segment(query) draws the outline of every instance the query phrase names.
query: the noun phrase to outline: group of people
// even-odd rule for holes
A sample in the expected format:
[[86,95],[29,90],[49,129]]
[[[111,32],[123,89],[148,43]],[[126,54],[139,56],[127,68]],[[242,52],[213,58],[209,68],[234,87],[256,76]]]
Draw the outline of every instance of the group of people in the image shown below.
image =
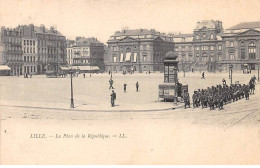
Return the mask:
[[[24,78],[28,78],[28,74],[26,72],[24,75]],[[30,78],[32,78],[32,74],[30,74]]]
[[[111,98],[111,106],[114,107],[116,98],[116,94],[114,90],[112,90],[112,92],[110,96]],[[113,84],[114,82],[112,78],[110,78],[109,83],[110,87],[109,85],[109,89],[114,89]],[[136,82],[136,92],[140,91],[139,90],[139,84],[140,83]],[[126,93],[127,84],[125,82],[124,85],[124,93]]]
[[[205,108],[209,107],[210,109],[211,110],[215,108],[223,109],[224,103],[225,105],[228,103],[236,101],[245,97],[247,101],[248,100],[250,94],[254,94],[255,85],[256,79],[254,75],[250,80],[249,84],[242,84],[244,85],[238,84],[231,84],[230,86],[226,85],[226,83],[224,79],[223,80],[223,85],[218,85],[210,87],[206,89],[199,89],[193,93],[192,98],[193,104],[193,108],[195,108],[200,107]],[[183,97],[185,105],[185,109],[187,106],[190,107],[190,97],[188,92],[185,92]]]

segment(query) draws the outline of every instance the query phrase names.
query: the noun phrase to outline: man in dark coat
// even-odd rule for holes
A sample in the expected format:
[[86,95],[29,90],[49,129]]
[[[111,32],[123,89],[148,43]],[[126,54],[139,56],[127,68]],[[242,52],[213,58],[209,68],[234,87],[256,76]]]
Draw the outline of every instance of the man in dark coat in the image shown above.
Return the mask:
[[114,107],[116,98],[116,94],[113,89],[112,92],[110,96],[111,96],[111,106]]

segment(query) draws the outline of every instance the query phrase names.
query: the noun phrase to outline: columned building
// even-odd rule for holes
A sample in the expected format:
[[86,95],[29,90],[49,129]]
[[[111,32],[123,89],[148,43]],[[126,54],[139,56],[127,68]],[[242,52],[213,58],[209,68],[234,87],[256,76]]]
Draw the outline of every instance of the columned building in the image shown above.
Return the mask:
[[223,31],[222,22],[218,21],[208,20],[198,22],[192,34],[180,34],[174,35],[174,39],[175,45],[174,52],[177,57],[178,55],[179,65],[179,70],[183,70],[187,71],[191,70],[196,71],[208,70],[213,72],[220,68],[218,65],[218,61],[222,59],[223,55],[223,41],[221,35]]
[[22,33],[20,28],[11,29],[3,27],[1,29],[1,37],[0,41],[1,45],[0,52],[1,57],[0,58],[0,64],[6,65],[11,68],[11,74],[9,75],[19,75],[23,74],[23,59],[22,40]]
[[110,36],[110,38],[107,42],[108,46],[108,50],[107,57],[109,57],[105,59],[106,71],[126,71],[130,72],[137,71],[141,72],[144,71],[163,71],[163,63],[165,54],[169,51],[173,50],[174,46],[173,37],[164,33],[157,32],[153,29],[149,30],[145,29],[139,29],[135,30],[127,30],[117,31],[114,35]]
[[234,26],[226,30],[222,36],[222,37],[225,42],[225,58],[221,61],[219,62],[222,64],[223,68],[228,69],[229,65],[233,65],[234,69],[239,70],[248,69],[255,70],[257,65],[259,65],[260,61],[260,22],[245,22]]

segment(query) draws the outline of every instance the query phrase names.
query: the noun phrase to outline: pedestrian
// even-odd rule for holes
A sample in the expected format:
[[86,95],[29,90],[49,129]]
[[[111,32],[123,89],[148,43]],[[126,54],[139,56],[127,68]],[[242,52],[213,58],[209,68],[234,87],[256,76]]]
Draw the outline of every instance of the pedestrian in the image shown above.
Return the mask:
[[126,94],[126,88],[127,84],[125,82],[124,84],[124,91]]
[[205,79],[205,74],[203,70],[201,79]]
[[85,72],[83,75],[84,79],[85,77]]
[[112,92],[110,96],[111,96],[111,106],[114,107],[116,98],[116,94],[113,89]]
[[30,78],[32,78],[32,74],[30,74]]
[[114,89],[113,84],[114,81],[113,81],[111,77],[109,81],[110,86],[109,89],[112,89],[110,88]]
[[137,81],[136,86],[136,92],[138,92],[139,87],[139,83]]

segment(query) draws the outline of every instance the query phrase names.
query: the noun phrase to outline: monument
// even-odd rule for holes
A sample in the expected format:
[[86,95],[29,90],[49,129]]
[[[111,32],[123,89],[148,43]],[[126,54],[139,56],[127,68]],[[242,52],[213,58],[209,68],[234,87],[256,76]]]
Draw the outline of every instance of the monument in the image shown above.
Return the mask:
[[177,58],[173,51],[168,51],[165,56],[164,67],[164,82],[163,84],[159,84],[159,98],[163,98],[165,102],[166,101],[174,101],[176,104],[178,100],[178,97],[182,98],[183,92],[184,90],[188,90],[188,86],[182,86],[178,79],[178,65],[179,61],[176,60]]

